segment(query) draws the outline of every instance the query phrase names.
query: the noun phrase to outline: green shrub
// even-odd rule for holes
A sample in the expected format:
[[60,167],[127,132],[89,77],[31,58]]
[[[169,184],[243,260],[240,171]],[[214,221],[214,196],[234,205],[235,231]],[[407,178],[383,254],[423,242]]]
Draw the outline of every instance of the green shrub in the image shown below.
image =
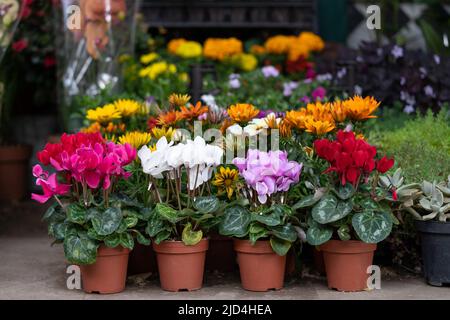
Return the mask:
[[405,177],[408,182],[420,182],[424,180],[433,181],[445,181],[450,173],[450,118],[447,110],[442,110],[438,115],[434,116],[431,111],[424,116],[419,116],[413,120],[407,121],[403,127],[394,131],[385,131],[375,138],[376,142],[384,152],[391,156],[395,157],[397,163],[403,170]]

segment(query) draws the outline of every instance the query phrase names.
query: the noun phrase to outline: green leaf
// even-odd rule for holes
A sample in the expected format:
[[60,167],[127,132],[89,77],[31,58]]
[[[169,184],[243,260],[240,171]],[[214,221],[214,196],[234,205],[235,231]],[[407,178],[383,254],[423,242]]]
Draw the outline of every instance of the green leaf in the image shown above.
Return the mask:
[[260,239],[263,238],[267,237],[268,233],[265,227],[257,222],[254,222],[250,224],[249,231],[249,238],[251,243],[254,244]]
[[57,212],[56,207],[57,209],[58,203],[56,202],[54,202],[46,211],[42,218],[42,221],[48,221],[52,219],[52,218]]
[[138,231],[136,229],[135,231],[136,235],[136,239],[138,243],[146,246],[150,245],[151,241],[152,240],[148,239]]
[[317,224],[315,226],[308,228],[307,233],[307,241],[310,245],[317,246],[325,243],[331,239],[333,232],[331,228]]
[[272,228],[271,233],[276,237],[283,240],[290,242],[295,242],[297,239],[297,233],[293,225],[289,224],[286,225]]
[[71,222],[78,224],[84,224],[86,221],[86,212],[87,210],[82,206],[77,203],[71,203],[67,208],[66,210],[67,214],[67,219]]
[[210,196],[208,197],[199,197],[194,200],[193,205],[195,209],[203,213],[212,213],[216,212],[219,208],[220,206],[220,202],[218,198],[214,196]]
[[343,186],[341,184],[337,190],[333,190],[338,197],[342,200],[347,200],[351,198],[355,193],[355,190],[352,184],[348,183],[347,184]]
[[92,224],[96,232],[100,235],[107,235],[111,234],[117,230],[122,220],[122,213],[120,209],[116,207],[110,207],[103,212],[96,216],[92,218]]
[[125,248],[132,250],[134,246],[134,240],[131,234],[127,232],[125,232],[120,234],[120,245]]
[[69,227],[69,223],[65,221],[61,222],[50,223],[48,227],[49,235],[55,238],[55,240],[60,241],[64,240],[66,236],[67,231]]
[[99,245],[96,241],[89,238],[86,233],[80,233],[78,234],[72,234],[67,237],[64,241],[64,249],[65,255],[68,261],[75,264],[79,264],[83,265],[92,264],[96,262],[97,249]]
[[310,207],[314,205],[322,198],[324,194],[322,189],[320,189],[316,191],[314,195],[310,195],[303,198],[295,204],[292,208],[294,210]]
[[137,225],[138,221],[138,218],[135,216],[126,216],[124,219],[125,223],[127,227],[128,228],[132,228]]
[[391,218],[389,214],[384,212],[364,211],[365,212],[358,213],[354,215],[352,221],[352,225],[361,240],[367,243],[376,243],[380,242],[389,236],[391,232],[393,223]]
[[154,214],[150,219],[147,224],[147,226],[145,230],[147,234],[151,237],[154,237],[159,233],[164,230],[165,230],[165,225],[164,221],[162,221],[158,215]]
[[93,219],[91,218],[93,218],[100,215],[100,211],[96,208],[90,208],[87,210],[86,217],[86,221],[89,221]]
[[103,241],[104,241],[105,237],[105,236],[100,235],[96,232],[94,228],[89,228],[87,231],[87,233],[88,237],[94,240]]
[[252,213],[251,216],[252,221],[256,221],[266,225],[269,226],[278,226],[281,222],[280,216],[277,214],[273,213],[269,215],[265,215],[256,213]]
[[345,241],[347,241],[351,239],[350,232],[350,230],[348,226],[346,225],[342,225],[337,231],[338,237],[339,235],[340,240]]
[[222,221],[219,226],[219,233],[224,236],[245,237],[248,233],[248,228],[251,221],[251,216],[250,212],[246,209],[242,207],[238,206],[234,206],[226,209],[224,213],[224,217]]
[[182,232],[182,240],[184,244],[188,246],[192,246],[197,244],[202,240],[203,234],[201,230],[197,231],[192,230],[192,226],[191,223],[187,223]]
[[166,230],[164,230],[162,231],[156,235],[156,239],[155,237],[154,241],[156,244],[160,244],[162,242],[168,239],[169,239],[170,235],[171,235],[170,231]]
[[155,208],[156,213],[162,218],[168,221],[173,224],[175,224],[183,219],[183,218],[178,212],[178,211],[165,204],[159,203],[158,203]]
[[270,242],[272,248],[275,253],[280,256],[285,256],[288,252],[292,245],[292,243],[288,241],[282,240],[275,237],[271,237]]
[[147,221],[148,221],[151,216],[152,216],[153,210],[150,208],[142,208],[140,211],[141,217],[142,215],[142,220]]
[[337,220],[333,220],[336,214],[336,209],[338,204],[338,200],[335,196],[328,194],[322,198],[320,202],[313,207],[312,212],[312,216],[317,223],[324,224]]
[[121,239],[120,234],[116,233],[109,235],[105,237],[104,241],[105,245],[111,248],[114,248],[120,245],[121,241]]

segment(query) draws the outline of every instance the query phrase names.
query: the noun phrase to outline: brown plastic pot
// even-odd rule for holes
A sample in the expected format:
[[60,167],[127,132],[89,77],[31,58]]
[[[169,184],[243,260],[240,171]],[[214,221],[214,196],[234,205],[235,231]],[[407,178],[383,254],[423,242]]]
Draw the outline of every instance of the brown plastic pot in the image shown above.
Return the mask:
[[157,268],[156,257],[154,252],[152,246],[148,245],[148,246],[140,244],[141,243],[136,243],[133,249],[129,254],[128,269],[127,273],[129,276],[134,275],[146,273],[157,273]]
[[89,265],[80,265],[81,274],[82,276],[83,290],[88,293],[95,293],[106,294],[119,293],[125,289],[127,270],[128,262],[128,258],[130,250],[122,247],[111,248],[101,245],[98,249],[96,263]]
[[247,240],[234,239],[234,248],[237,253],[237,258],[239,266],[242,286],[245,290],[260,292],[265,292],[271,290],[278,290],[283,288],[286,263],[286,256],[278,256],[273,250],[269,241],[257,241],[254,246]]
[[217,234],[212,234],[209,238],[209,248],[207,252],[206,259],[206,270],[211,271],[217,271],[221,272],[226,273],[232,272],[237,270],[236,255],[233,246],[233,239],[229,237],[222,236]]
[[367,272],[368,267],[372,265],[373,261],[374,252],[377,248],[377,244],[368,244],[361,241],[349,241],[331,240],[326,243],[318,247],[323,253],[328,283],[328,287],[339,291],[348,292],[362,291],[367,289],[367,280],[369,276]]
[[0,202],[5,202],[18,201],[22,199],[26,196],[27,190],[28,163],[31,155],[32,150],[31,146],[23,145],[18,145],[16,146],[0,146]]
[[203,283],[203,279],[205,264],[206,251],[208,250],[209,241],[203,238],[197,245],[191,246],[187,246],[181,241],[165,241],[159,244],[153,243],[153,248],[157,256],[157,260],[161,287],[164,290],[173,292],[184,291],[193,291],[201,289]]

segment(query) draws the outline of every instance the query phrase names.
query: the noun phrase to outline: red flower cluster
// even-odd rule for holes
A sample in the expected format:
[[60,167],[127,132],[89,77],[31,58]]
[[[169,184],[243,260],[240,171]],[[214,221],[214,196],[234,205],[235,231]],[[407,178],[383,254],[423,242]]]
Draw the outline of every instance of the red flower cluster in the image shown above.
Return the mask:
[[308,61],[305,57],[301,56],[296,60],[294,61],[287,61],[286,64],[286,72],[290,74],[304,72],[307,76],[308,79],[311,79],[315,77],[314,64],[313,62]]
[[394,160],[384,157],[379,160],[376,159],[377,149],[361,139],[356,139],[354,132],[346,132],[341,130],[337,133],[337,137],[336,141],[331,141],[327,139],[315,140],[314,145],[317,155],[330,163],[330,168],[326,170],[326,173],[333,172],[337,173],[343,186],[348,182],[354,185],[359,181],[361,177],[366,178],[376,169],[381,173],[387,172],[394,164]]

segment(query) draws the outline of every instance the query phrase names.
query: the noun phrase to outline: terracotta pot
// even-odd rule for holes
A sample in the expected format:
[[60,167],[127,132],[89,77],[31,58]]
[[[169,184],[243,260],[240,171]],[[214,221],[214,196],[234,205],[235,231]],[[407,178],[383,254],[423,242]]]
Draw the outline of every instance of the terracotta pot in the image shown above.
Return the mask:
[[369,276],[367,272],[367,268],[372,265],[374,253],[378,245],[374,244],[369,244],[359,241],[349,241],[331,240],[326,243],[318,247],[323,253],[329,289],[347,292],[362,291],[367,288],[367,280]]
[[80,267],[82,278],[83,290],[88,293],[99,293],[104,294],[119,293],[125,289],[128,260],[130,250],[122,247],[111,248],[101,245],[98,249],[96,262],[91,265],[81,265]]
[[237,270],[236,255],[233,246],[233,239],[229,237],[222,236],[217,234],[212,234],[209,238],[209,248],[207,252],[206,259],[206,270],[211,271],[217,271],[221,272],[226,273],[232,272]]
[[203,280],[206,252],[208,249],[209,241],[203,238],[197,245],[191,246],[186,246],[182,241],[165,241],[160,244],[153,243],[153,248],[156,253],[161,286],[163,290],[174,292],[183,291],[192,291],[201,289]]
[[234,239],[234,247],[237,253],[237,258],[239,266],[242,286],[245,290],[260,292],[263,292],[271,290],[278,290],[283,287],[286,263],[286,256],[278,256],[272,249],[269,241],[257,241],[253,247],[249,240],[242,240]]
[[323,256],[323,252],[319,250],[318,249],[317,247],[313,247],[313,256],[314,266],[316,270],[319,274],[324,275],[326,274],[325,265]]
[[3,202],[18,201],[24,198],[27,193],[27,179],[29,171],[28,164],[32,150],[31,146],[19,145],[15,146],[0,146],[0,201]]
[[135,246],[129,255],[128,268],[127,275],[134,275],[146,273],[157,273],[157,268],[156,257],[154,252],[151,246],[146,246],[136,242]]

